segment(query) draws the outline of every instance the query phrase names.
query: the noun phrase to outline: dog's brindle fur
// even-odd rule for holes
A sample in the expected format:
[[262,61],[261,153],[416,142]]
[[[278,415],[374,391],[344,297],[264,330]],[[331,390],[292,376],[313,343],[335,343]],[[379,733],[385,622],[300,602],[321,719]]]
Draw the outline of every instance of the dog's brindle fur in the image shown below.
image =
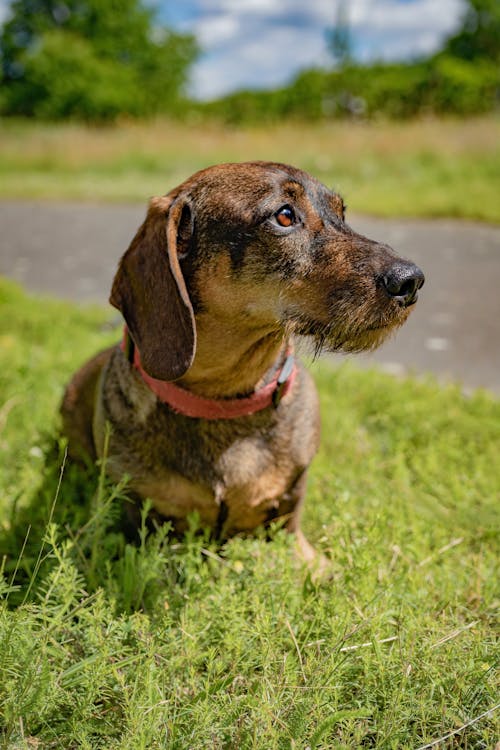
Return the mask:
[[[147,373],[158,379],[173,380],[189,391],[215,400],[247,395],[272,378],[294,333],[313,336],[317,349],[352,351],[373,349],[405,320],[424,277],[417,268],[397,258],[390,248],[355,233],[345,222],[342,198],[299,169],[276,163],[258,162],[215,166],[199,172],[164,197],[152,199],[147,216],[120,263],[109,300],[122,312]],[[314,552],[300,532],[299,521],[307,469],[319,445],[318,397],[310,375],[300,366],[292,389],[279,404],[249,416],[211,420],[183,416],[159,401],[133,368],[120,348],[114,347],[99,354],[76,374],[66,391],[62,407],[64,429],[69,439],[70,456],[102,457],[107,421],[111,426],[106,470],[116,481],[129,474],[131,490],[141,498],[151,498],[157,516],[171,521],[175,530],[184,531],[188,514],[197,510],[202,522],[221,538],[255,529],[275,518],[285,518],[288,530],[295,532],[304,558],[312,560]],[[416,269],[418,278],[404,296],[388,290],[387,276],[402,268]],[[278,213],[283,206],[291,208],[292,226],[280,226]]]

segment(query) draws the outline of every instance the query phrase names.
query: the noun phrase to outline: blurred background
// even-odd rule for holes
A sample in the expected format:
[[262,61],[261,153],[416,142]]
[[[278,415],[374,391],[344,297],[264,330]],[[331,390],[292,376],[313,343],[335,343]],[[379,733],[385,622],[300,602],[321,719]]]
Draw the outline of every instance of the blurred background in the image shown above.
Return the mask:
[[377,364],[396,375],[410,371],[435,373],[438,377],[460,381],[466,389],[483,385],[500,393],[500,118],[500,3],[496,0],[298,0],[275,3],[264,0],[194,0],[155,2],[139,0],[0,0],[0,272],[32,289],[80,301],[105,302],[116,264],[142,217],[149,196],[164,193],[199,168],[221,161],[267,159],[289,162],[307,170],[345,196],[350,224],[357,230],[387,243],[422,266],[428,279],[408,325],[377,353],[356,361]]
[[1,0],[2,114],[60,120],[77,119],[95,122],[113,121],[121,117],[150,117],[159,114],[193,119],[213,116],[227,123],[274,121],[290,116],[315,121],[339,117],[384,115],[394,117],[439,114],[475,115],[493,110],[498,100],[500,6],[496,0],[353,0],[286,0],[280,4],[258,0],[193,0],[157,2],[131,0]]

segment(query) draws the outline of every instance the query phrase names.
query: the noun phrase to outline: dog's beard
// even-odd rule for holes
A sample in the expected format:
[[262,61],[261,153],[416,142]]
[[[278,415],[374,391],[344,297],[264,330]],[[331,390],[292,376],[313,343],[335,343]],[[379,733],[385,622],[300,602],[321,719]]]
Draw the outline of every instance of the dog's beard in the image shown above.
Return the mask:
[[367,321],[363,315],[332,320],[327,323],[323,323],[313,320],[302,314],[295,315],[287,321],[287,327],[290,334],[308,337],[313,345],[313,358],[318,358],[324,351],[331,352],[357,353],[375,350],[402,325],[408,316],[409,310],[399,309],[396,314],[387,315]]

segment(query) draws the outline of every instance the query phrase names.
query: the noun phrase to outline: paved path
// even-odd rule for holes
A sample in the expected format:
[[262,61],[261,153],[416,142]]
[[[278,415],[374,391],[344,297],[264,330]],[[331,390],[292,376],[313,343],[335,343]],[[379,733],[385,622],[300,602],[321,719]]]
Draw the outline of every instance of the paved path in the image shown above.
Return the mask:
[[[427,279],[418,304],[408,322],[394,338],[375,353],[355,357],[360,364],[379,363],[383,368],[396,374],[408,371],[436,373],[440,378],[458,380],[467,388],[482,386],[500,393],[500,227],[453,221],[386,220],[350,216],[351,225],[362,233],[390,244],[402,255],[415,261],[424,269]],[[0,272],[19,281],[29,289],[81,301],[106,301],[118,258],[126,248],[145,211],[144,206],[121,206],[0,201]]]

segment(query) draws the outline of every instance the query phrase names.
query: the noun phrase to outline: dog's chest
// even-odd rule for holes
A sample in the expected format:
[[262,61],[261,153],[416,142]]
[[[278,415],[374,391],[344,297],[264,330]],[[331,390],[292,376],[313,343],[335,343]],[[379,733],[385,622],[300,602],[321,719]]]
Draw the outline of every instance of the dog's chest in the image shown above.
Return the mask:
[[[157,512],[170,519],[181,532],[185,527],[187,514],[197,512],[203,525],[215,527],[222,513],[225,517],[225,526],[231,529],[231,533],[252,530],[270,518],[280,515],[280,507],[297,471],[289,455],[275,455],[271,445],[258,445],[254,439],[237,439],[217,456],[211,456],[212,463],[203,470],[201,464],[192,474],[179,462],[178,469],[156,463],[155,470],[147,476],[132,480],[132,484],[142,497],[150,497]],[[199,453],[198,461],[203,464]]]
[[199,420],[181,416],[157,401],[154,396],[130,370],[128,363],[117,358],[103,380],[94,421],[95,441],[99,454],[103,456],[106,421],[111,425],[107,470],[117,481],[127,474],[130,478],[129,487],[143,499],[149,498],[159,514],[172,522],[176,529],[184,531],[189,513],[198,512],[202,524],[214,528],[220,526],[222,517],[228,534],[251,530],[273,518],[290,514],[298,500],[292,490],[295,481],[308,465],[317,449],[319,429],[315,389],[303,373],[297,380],[292,398],[286,397],[276,411],[267,409],[249,417],[224,420]]

